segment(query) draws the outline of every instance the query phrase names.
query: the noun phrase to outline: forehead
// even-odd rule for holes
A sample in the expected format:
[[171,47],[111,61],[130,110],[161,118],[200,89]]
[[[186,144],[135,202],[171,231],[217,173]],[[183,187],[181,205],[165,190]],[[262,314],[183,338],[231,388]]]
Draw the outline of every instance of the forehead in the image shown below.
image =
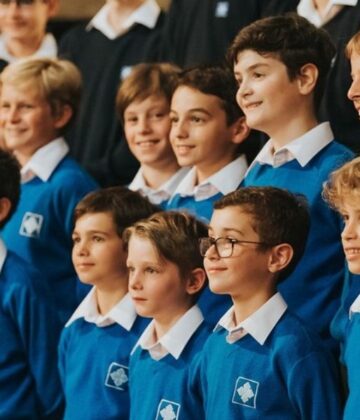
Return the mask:
[[26,80],[11,80],[6,81],[6,80],[2,83],[1,88],[1,97],[10,99],[11,98],[22,97],[26,97],[28,100],[33,99],[43,99],[42,92],[39,85],[37,84],[35,80],[30,81]]
[[171,109],[177,112],[180,111],[184,112],[194,110],[210,110],[212,111],[219,110],[223,111],[222,103],[220,98],[215,95],[209,94],[204,93],[199,90],[185,85],[180,85],[175,91],[172,98],[171,105]]
[[100,227],[104,229],[111,229],[115,228],[115,224],[113,216],[111,212],[90,212],[82,215],[76,220],[75,225],[75,229],[82,228],[86,230],[95,230]]
[[232,230],[241,232],[245,234],[250,232],[254,233],[255,220],[251,213],[244,208],[246,207],[239,205],[232,205],[234,206],[229,206],[222,209],[215,209],[210,222],[209,226],[210,230],[226,231]]
[[128,244],[128,253],[130,258],[136,260],[134,259],[142,260],[143,257],[159,260],[159,255],[157,249],[152,241],[147,237],[143,236],[133,233],[130,237]]
[[151,95],[143,99],[136,99],[129,104],[125,109],[125,113],[134,112],[140,112],[144,110],[150,110],[154,107],[169,107],[169,103],[165,95]]
[[275,54],[268,53],[264,55],[257,52],[253,50],[244,50],[239,53],[236,60],[234,64],[234,69],[235,73],[240,72],[246,71],[258,67],[283,68],[286,67]]
[[356,71],[360,71],[360,53],[354,50],[351,55],[350,59],[351,67],[352,72]]

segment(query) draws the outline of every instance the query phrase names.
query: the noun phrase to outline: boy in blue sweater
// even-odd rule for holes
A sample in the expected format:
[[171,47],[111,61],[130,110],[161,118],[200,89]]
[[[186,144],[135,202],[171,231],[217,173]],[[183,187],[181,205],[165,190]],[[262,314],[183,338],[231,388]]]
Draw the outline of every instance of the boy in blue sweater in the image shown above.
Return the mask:
[[[61,325],[56,313],[49,304],[51,299],[41,274],[12,252],[7,249],[0,238],[0,329],[1,333],[0,348],[0,419],[23,420],[60,419],[63,411],[63,398],[57,368],[57,346],[60,333]],[[15,211],[19,199],[20,187],[20,167],[15,158],[5,151],[0,150],[0,227],[4,226]]]
[[211,218],[213,202],[222,196],[236,189],[242,180],[247,168],[246,156],[240,152],[239,145],[247,138],[249,131],[242,113],[235,100],[236,87],[233,76],[229,71],[216,67],[200,67],[185,71],[180,78],[171,102],[171,114],[172,126],[170,134],[170,139],[177,159],[180,166],[192,166],[192,168],[179,185],[169,203],[168,209],[186,209],[207,223]]
[[136,190],[148,197],[151,202],[165,208],[169,199],[188,170],[187,168],[180,168],[170,144],[169,137],[171,125],[169,113],[171,98],[176,85],[179,68],[169,63],[161,63],[151,64],[143,63],[134,67],[129,75],[120,86],[116,99],[117,113],[123,125],[127,142],[130,150],[139,162],[141,166],[135,177],[128,187],[132,190]]
[[[324,196],[332,207],[339,211],[343,218],[345,225],[342,234],[342,242],[350,273],[360,275],[360,228],[359,207],[360,181],[360,158],[356,158],[339,169],[332,174],[330,180],[324,187]],[[360,321],[360,284],[359,279],[355,279],[343,301],[341,307],[336,315],[332,327],[332,331],[340,341],[342,345],[342,362],[345,366],[347,371],[347,381],[349,393],[345,407],[344,420],[358,419],[359,413],[358,407],[360,395],[360,379],[359,375],[360,363],[359,351]],[[354,95],[356,87],[353,82],[352,90]],[[336,330],[333,329],[336,324]]]
[[343,283],[345,265],[340,241],[341,221],[337,214],[326,205],[321,196],[322,185],[332,171],[352,157],[352,152],[335,141],[328,122],[319,124],[316,114],[332,58],[335,51],[328,34],[324,30],[317,28],[301,16],[291,15],[265,18],[250,25],[239,32],[229,51],[229,59],[233,63],[235,75],[238,82],[237,100],[245,114],[248,125],[267,134],[270,138],[251,165],[244,181],[243,186],[275,186],[305,195],[309,202],[311,218],[311,226],[306,249],[301,262],[293,273],[286,278],[279,287],[291,309],[329,341],[329,345],[334,346],[329,333],[330,322],[338,307]]
[[59,349],[59,366],[66,402],[65,419],[116,419],[129,420],[128,369],[130,352],[147,323],[144,319],[137,317],[134,306],[128,293],[128,275],[126,265],[126,255],[121,237],[123,230],[140,219],[148,217],[158,209],[138,193],[122,187],[113,187],[88,194],[75,208],[75,225],[73,233],[73,248],[72,257],[75,268],[81,281],[93,287],[69,320],[62,334]]
[[133,351],[130,361],[130,419],[135,420],[162,419],[187,420],[195,417],[199,420],[203,418],[202,409],[188,389],[187,384],[192,362],[196,359],[208,336],[209,332],[199,308],[196,304],[197,295],[204,285],[206,278],[202,259],[198,247],[198,241],[206,232],[206,226],[187,213],[163,212],[154,215],[145,221],[141,221],[125,231],[124,240],[128,247],[129,290],[139,316],[154,318],[140,338]]
[[15,154],[21,164],[21,194],[19,204],[12,218],[2,231],[6,245],[29,263],[41,271],[53,295],[61,319],[65,323],[79,302],[77,295],[77,278],[70,257],[73,208],[86,193],[96,188],[95,182],[68,155],[69,148],[61,135],[76,111],[79,103],[81,88],[81,78],[79,72],[73,64],[64,60],[50,59],[43,59],[27,59],[11,64],[2,73],[0,78],[1,90],[0,106],[1,112],[1,123],[6,147]]
[[309,223],[309,215],[304,201],[285,190],[271,187],[250,187],[239,189],[216,202],[209,228],[209,236],[201,239],[200,247],[211,290],[216,293],[231,295],[233,306],[220,320],[205,345],[191,384],[200,387],[207,420],[256,419],[316,420],[322,418],[329,420],[340,420],[341,414],[336,369],[331,356],[325,349],[318,337],[312,334],[297,317],[287,310],[287,306],[276,285],[291,273],[300,259],[305,246]]

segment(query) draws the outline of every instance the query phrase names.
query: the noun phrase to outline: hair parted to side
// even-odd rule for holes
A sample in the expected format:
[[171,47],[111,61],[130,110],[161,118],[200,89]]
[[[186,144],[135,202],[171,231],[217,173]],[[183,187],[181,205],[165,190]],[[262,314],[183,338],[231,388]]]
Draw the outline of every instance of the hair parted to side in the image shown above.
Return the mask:
[[360,55],[360,31],[359,31],[354,35],[353,35],[351,39],[348,42],[345,48],[345,55],[349,60],[354,53]]
[[76,66],[69,61],[55,58],[25,58],[10,64],[4,69],[0,76],[0,82],[1,86],[6,83],[12,84],[18,87],[35,87],[39,93],[50,105],[53,115],[61,115],[63,107],[67,104],[72,110],[74,115],[79,108],[82,88],[82,80],[80,72]]
[[178,74],[180,73],[180,68],[173,64],[169,63],[140,63],[132,68],[131,72],[121,84],[118,90],[116,98],[116,109],[119,118],[123,124],[124,113],[127,107],[134,101],[141,101],[151,96],[165,96],[168,101],[170,107],[171,98],[176,86]]
[[11,217],[15,211],[17,207],[19,201],[20,195],[20,164],[14,156],[8,152],[0,148],[0,198],[7,198],[11,203],[11,209],[6,219],[3,220],[0,224],[1,229]]
[[278,282],[290,275],[295,268],[303,253],[305,248],[310,224],[310,219],[307,201],[305,197],[296,195],[284,189],[272,187],[244,187],[226,195],[214,203],[214,209],[216,210],[234,206],[239,207],[241,211],[251,216],[253,220],[252,228],[259,236],[260,241],[267,245],[258,245],[260,249],[264,249],[284,243],[289,244],[293,249],[294,254],[292,259],[288,266],[279,273]]
[[232,66],[237,63],[239,54],[246,50],[252,50],[263,56],[269,55],[278,59],[286,66],[288,75],[291,81],[295,79],[300,73],[301,68],[305,65],[310,63],[316,66],[319,74],[314,92],[314,98],[315,108],[317,109],[320,103],[325,87],[327,76],[331,66],[332,59],[334,58],[336,51],[335,47],[331,40],[330,36],[324,29],[316,27],[305,18],[300,16],[295,13],[288,13],[284,15],[263,18],[256,21],[243,28],[237,35],[229,48],[227,52],[227,59]]
[[360,157],[358,157],[346,163],[338,169],[332,172],[328,180],[325,184],[323,190],[323,198],[329,205],[331,207],[337,211],[341,212],[342,206],[345,201],[360,207]]
[[157,213],[151,216],[146,220],[138,222],[124,231],[123,237],[124,245],[128,244],[132,236],[136,236],[150,240],[156,249],[160,257],[174,263],[179,269],[181,276],[186,277],[194,268],[203,268],[203,258],[200,254],[199,245],[199,239],[207,235],[207,226],[188,213],[171,211]]
[[139,193],[122,186],[117,186],[101,189],[87,194],[77,205],[74,211],[74,224],[81,217],[86,214],[99,213],[111,213],[119,236],[122,236],[124,230],[139,220],[147,218],[154,213],[159,211],[159,207],[155,206],[146,198]]
[[228,126],[232,124],[244,115],[236,100],[237,85],[233,73],[228,68],[216,66],[207,66],[203,65],[186,70],[181,73],[178,82],[178,86],[185,86],[199,91],[205,94],[215,96],[219,98],[221,105],[225,112]]

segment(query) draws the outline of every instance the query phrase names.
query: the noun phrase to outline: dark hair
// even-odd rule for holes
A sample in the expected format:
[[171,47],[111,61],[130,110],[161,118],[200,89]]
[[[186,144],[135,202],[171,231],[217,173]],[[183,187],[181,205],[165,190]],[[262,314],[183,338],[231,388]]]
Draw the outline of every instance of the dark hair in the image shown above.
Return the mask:
[[98,190],[87,194],[77,205],[74,211],[74,223],[82,216],[86,214],[93,213],[107,212],[111,213],[119,236],[121,236],[125,229],[141,219],[147,218],[152,214],[160,210],[159,208],[151,203],[148,199],[139,193],[120,186],[116,186]]
[[132,235],[144,237],[150,240],[158,251],[159,256],[175,264],[179,269],[180,273],[183,277],[187,275],[195,268],[203,268],[203,257],[201,256],[198,243],[200,238],[207,235],[207,226],[188,213],[171,211],[160,212],[153,215],[146,220],[140,221],[135,224],[131,227],[125,230],[123,237],[124,245],[128,244]]
[[332,60],[335,55],[336,51],[329,34],[324,29],[318,28],[306,19],[294,13],[288,13],[284,15],[269,17],[258,20],[243,28],[235,38],[227,53],[227,58],[231,65],[237,62],[239,53],[245,50],[252,50],[263,56],[271,55],[277,58],[286,66],[289,79],[292,80],[299,75],[301,68],[305,65],[311,63],[317,67],[319,73],[314,93],[314,99],[315,109],[318,109],[325,87],[328,72],[329,72]]
[[182,72],[179,77],[178,86],[186,86],[198,90],[204,94],[213,95],[219,98],[222,107],[226,114],[227,125],[231,125],[240,117],[244,115],[236,101],[237,85],[233,73],[228,68],[209,66],[198,66],[200,67],[191,68]]
[[240,206],[242,211],[251,215],[254,222],[252,226],[254,231],[258,233],[260,241],[267,245],[259,245],[259,247],[265,249],[283,243],[289,244],[293,249],[294,254],[292,259],[288,266],[279,273],[278,282],[290,275],[295,268],[304,251],[310,224],[310,219],[307,202],[304,196],[299,196],[283,189],[272,187],[244,187],[229,194],[214,203],[214,209],[222,209],[231,206]]
[[5,219],[0,222],[0,228],[2,228],[11,217],[15,211],[17,207],[19,201],[20,193],[20,167],[19,163],[15,157],[7,151],[0,149],[0,198],[7,198],[11,204],[11,208],[9,213]]

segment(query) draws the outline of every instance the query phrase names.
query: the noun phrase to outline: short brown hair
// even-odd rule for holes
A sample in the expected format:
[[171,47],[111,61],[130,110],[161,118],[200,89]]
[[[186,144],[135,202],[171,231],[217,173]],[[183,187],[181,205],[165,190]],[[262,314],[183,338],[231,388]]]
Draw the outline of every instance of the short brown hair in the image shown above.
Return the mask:
[[345,196],[360,206],[360,157],[358,157],[346,163],[343,166],[331,173],[329,180],[324,186],[323,191],[323,196],[326,201],[334,210],[341,211]]
[[279,273],[278,282],[286,277],[294,270],[304,251],[310,224],[310,219],[307,202],[305,197],[296,195],[284,189],[272,187],[243,187],[225,196],[213,204],[215,210],[233,206],[241,207],[242,211],[252,216],[254,223],[251,227],[258,233],[260,241],[265,244],[258,247],[265,249],[283,243],[287,243],[292,247],[294,254],[292,259],[288,266]]
[[5,83],[10,83],[18,86],[27,85],[35,86],[44,99],[48,102],[52,111],[53,115],[60,115],[65,104],[68,105],[75,114],[79,108],[82,88],[82,80],[80,72],[76,66],[69,61],[52,58],[26,58],[12,63],[5,67],[0,76],[1,87]]
[[121,237],[125,229],[134,223],[140,220],[148,217],[160,209],[151,203],[148,199],[137,192],[129,190],[127,187],[117,186],[98,190],[87,194],[77,205],[74,211],[74,224],[81,217],[86,214],[93,213],[111,213],[119,236]]
[[354,35],[353,35],[346,45],[345,50],[345,54],[348,59],[350,59],[353,53],[356,53],[360,55],[360,31],[359,31]]
[[182,212],[168,211],[166,212],[160,212],[153,215],[146,220],[138,222],[131,227],[125,230],[123,237],[124,245],[128,244],[132,235],[146,238],[150,240],[157,250],[159,256],[173,263],[177,266],[182,277],[186,277],[194,268],[203,268],[203,258],[200,253],[199,246],[199,239],[207,235],[207,226],[188,213]]
[[180,68],[170,63],[141,63],[133,67],[128,77],[123,81],[118,90],[116,98],[116,109],[118,116],[123,124],[124,112],[131,103],[138,100],[144,100],[152,95],[159,96],[165,96],[170,105],[172,95],[176,86],[178,73],[180,72]]

